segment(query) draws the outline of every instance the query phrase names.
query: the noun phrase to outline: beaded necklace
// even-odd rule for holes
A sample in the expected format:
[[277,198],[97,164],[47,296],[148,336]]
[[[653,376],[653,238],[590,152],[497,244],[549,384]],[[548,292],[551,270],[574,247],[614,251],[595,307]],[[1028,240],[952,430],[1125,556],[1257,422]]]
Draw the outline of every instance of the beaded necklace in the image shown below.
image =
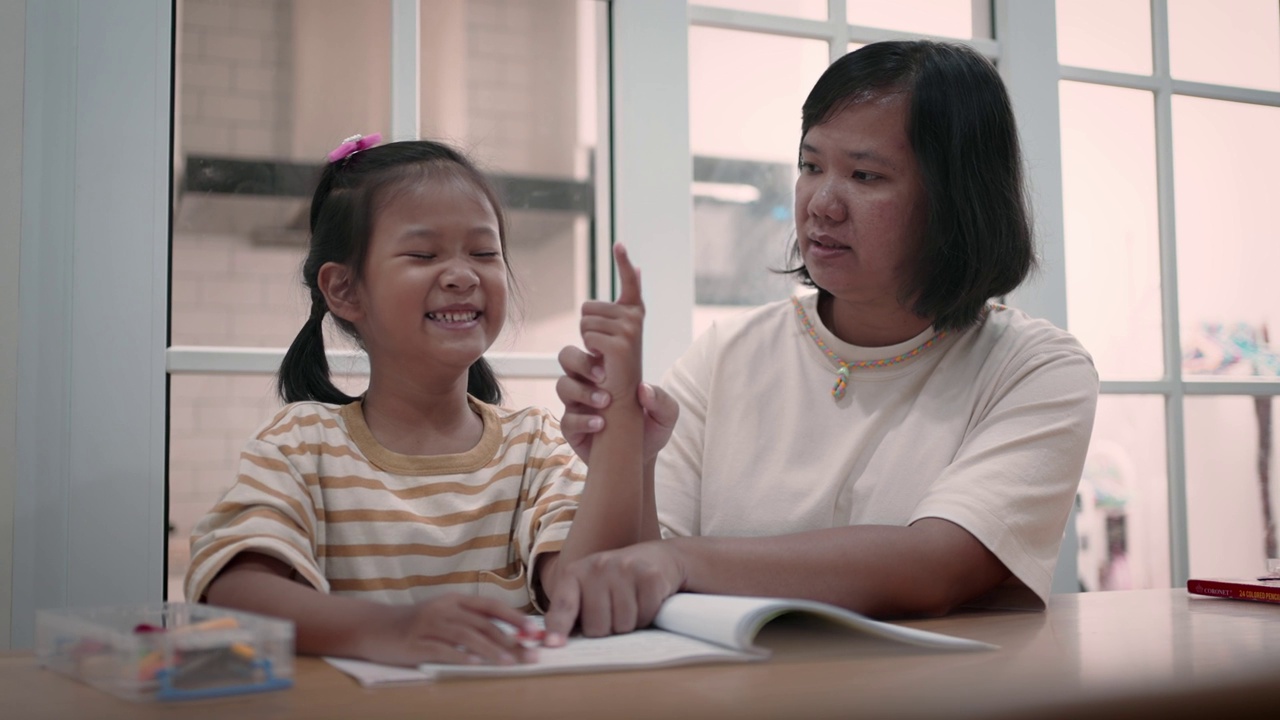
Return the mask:
[[793,295],[791,301],[804,328],[817,345],[828,357],[839,365],[835,383],[830,393],[837,401],[843,397],[847,387],[850,369],[884,368],[897,364],[913,358],[929,348],[947,335],[947,331],[939,332],[919,346],[903,354],[881,360],[848,362],[836,355],[819,336],[799,300]]

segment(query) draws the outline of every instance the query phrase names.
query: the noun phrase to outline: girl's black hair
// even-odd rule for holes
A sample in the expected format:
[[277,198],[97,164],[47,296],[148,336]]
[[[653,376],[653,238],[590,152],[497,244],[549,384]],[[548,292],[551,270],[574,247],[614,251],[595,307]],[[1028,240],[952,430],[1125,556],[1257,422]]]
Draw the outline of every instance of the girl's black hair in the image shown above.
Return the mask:
[[[987,300],[1015,290],[1035,267],[1031,215],[1025,189],[1018,136],[1011,104],[1000,76],[989,60],[965,45],[927,41],[888,41],[869,44],[840,58],[827,69],[813,87],[802,108],[802,139],[809,129],[827,121],[851,105],[891,93],[904,93],[909,103],[907,134],[921,171],[927,202],[927,222],[915,271],[902,290],[902,298],[915,298],[911,310],[921,317],[932,318],[936,330],[957,330],[976,323]],[[807,286],[815,285],[801,259],[797,237],[790,248],[791,269]]]
[[[325,352],[323,322],[328,308],[317,278],[320,268],[329,261],[347,266],[357,281],[361,278],[378,203],[383,202],[388,191],[404,184],[421,180],[435,168],[468,182],[484,194],[496,215],[504,262],[506,257],[506,224],[499,197],[493,185],[464,154],[440,142],[420,140],[395,142],[362,150],[324,166],[311,202],[309,251],[302,267],[302,278],[311,299],[310,315],[285,355],[277,375],[277,392],[285,403],[311,400],[344,405],[356,401],[333,385]],[[503,394],[495,373],[483,357],[469,367],[467,392],[485,403],[499,404]],[[359,343],[360,338],[353,324],[334,315],[335,324]]]

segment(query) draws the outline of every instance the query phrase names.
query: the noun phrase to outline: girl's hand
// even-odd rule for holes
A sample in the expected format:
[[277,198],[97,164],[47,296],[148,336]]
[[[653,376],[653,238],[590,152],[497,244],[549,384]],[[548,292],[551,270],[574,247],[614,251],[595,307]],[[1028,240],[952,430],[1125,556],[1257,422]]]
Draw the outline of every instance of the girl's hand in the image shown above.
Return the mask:
[[614,250],[621,290],[615,302],[589,301],[583,304],[580,328],[584,346],[589,353],[598,358],[601,371],[597,384],[600,392],[608,393],[611,405],[637,402],[636,389],[641,380],[642,340],[645,311],[641,292],[640,273],[631,262],[624,246],[617,243]]
[[450,594],[412,605],[388,606],[362,643],[362,656],[374,662],[406,666],[414,666],[423,663],[478,664],[508,665],[536,661],[536,651],[523,648],[515,635],[504,631],[494,621],[503,621],[519,631],[529,622],[525,615],[491,598]]
[[679,415],[678,403],[659,387],[641,383],[641,354],[644,311],[639,270],[633,266],[624,247],[619,243],[614,250],[618,266],[621,291],[616,302],[591,301],[583,304],[581,327],[586,350],[571,346],[563,348],[558,358],[565,375],[557,381],[556,390],[566,409],[561,421],[562,432],[578,456],[589,462],[593,435],[604,428],[603,411],[619,400],[637,402],[645,414],[643,449],[645,462],[652,462],[668,441]]

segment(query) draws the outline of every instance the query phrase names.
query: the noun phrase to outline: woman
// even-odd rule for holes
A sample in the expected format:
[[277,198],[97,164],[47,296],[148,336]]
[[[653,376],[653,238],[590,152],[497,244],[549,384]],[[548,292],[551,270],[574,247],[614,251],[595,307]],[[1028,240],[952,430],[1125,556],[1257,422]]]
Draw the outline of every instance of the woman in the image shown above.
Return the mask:
[[[802,288],[790,300],[763,306],[709,329],[671,369],[660,388],[641,388],[641,401],[648,411],[646,451],[656,456],[655,493],[664,539],[584,558],[568,571],[581,589],[554,597],[547,627],[567,630],[577,620],[588,636],[645,626],[668,594],[684,591],[811,598],[881,617],[943,614],[962,604],[1043,607],[1091,433],[1099,383],[1091,359],[1075,339],[1050,324],[991,302],[1018,287],[1035,263],[1015,122],[1005,88],[991,63],[965,46],[925,42],[888,42],[869,45],[838,60],[820,77],[803,106],[792,257]],[[588,462],[592,434],[604,425],[592,397],[598,360],[575,347],[561,352],[565,434]]]

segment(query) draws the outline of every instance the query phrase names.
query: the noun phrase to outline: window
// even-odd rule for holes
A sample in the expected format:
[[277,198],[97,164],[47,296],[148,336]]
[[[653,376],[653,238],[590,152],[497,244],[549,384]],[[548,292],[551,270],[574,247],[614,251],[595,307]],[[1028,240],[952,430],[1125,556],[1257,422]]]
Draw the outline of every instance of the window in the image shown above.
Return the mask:
[[1080,580],[1085,589],[1164,587],[1183,584],[1189,575],[1246,576],[1266,570],[1266,559],[1276,556],[1276,433],[1271,419],[1272,397],[1280,392],[1280,356],[1271,338],[1278,305],[1269,273],[1276,265],[1274,200],[1280,188],[1271,170],[1280,159],[1280,144],[1274,132],[1280,112],[1280,6],[1264,0],[1217,4],[1173,0],[1075,1],[1057,3],[1068,304],[1071,329],[1093,353],[1102,379],[1103,396],[1079,500]]

